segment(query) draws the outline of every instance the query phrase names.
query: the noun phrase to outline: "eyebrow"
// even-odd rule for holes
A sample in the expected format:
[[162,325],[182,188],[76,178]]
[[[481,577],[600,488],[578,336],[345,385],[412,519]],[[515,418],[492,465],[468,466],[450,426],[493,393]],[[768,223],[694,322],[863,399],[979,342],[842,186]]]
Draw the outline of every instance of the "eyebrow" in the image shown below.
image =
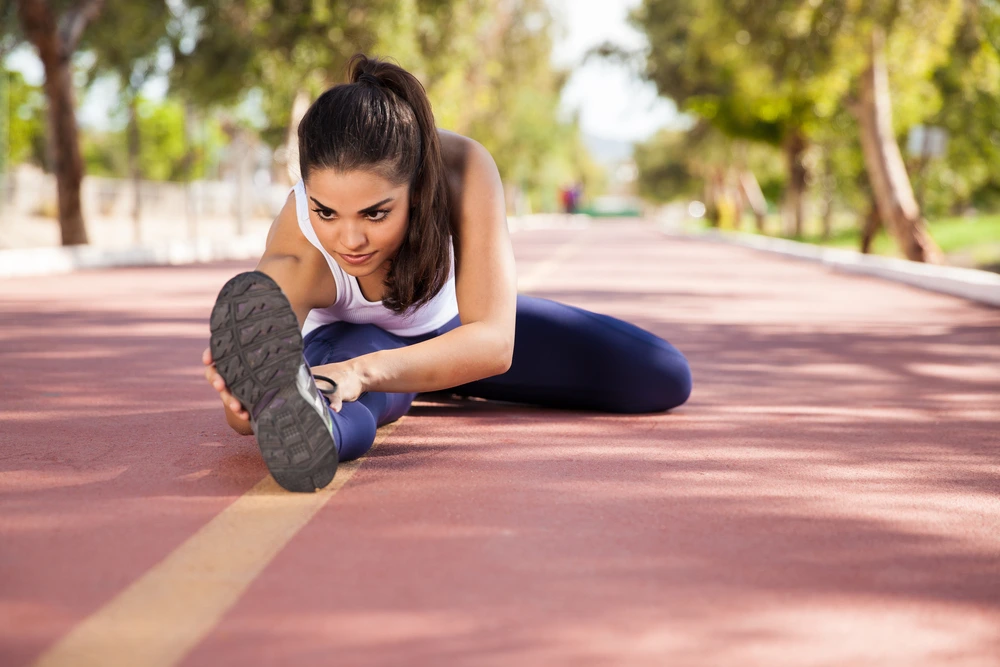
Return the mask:
[[[392,196],[378,202],[358,211],[359,214],[374,212],[380,207],[395,200]],[[318,206],[326,211],[336,213],[336,210],[322,203],[315,198],[310,196],[310,199]]]

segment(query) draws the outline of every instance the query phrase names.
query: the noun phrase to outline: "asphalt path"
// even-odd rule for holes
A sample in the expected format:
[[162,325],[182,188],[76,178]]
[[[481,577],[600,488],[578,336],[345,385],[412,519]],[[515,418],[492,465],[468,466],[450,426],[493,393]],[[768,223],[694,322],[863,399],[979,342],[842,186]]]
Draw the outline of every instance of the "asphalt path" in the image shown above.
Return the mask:
[[733,246],[664,237],[649,223],[606,222],[579,229],[522,230],[514,235],[522,291],[628,319],[672,341],[691,361],[695,387],[689,403],[664,415],[622,416],[551,410],[429,395],[381,436],[369,456],[340,470],[333,486],[315,495],[286,494],[271,482],[253,441],[228,431],[217,397],[200,374],[209,311],[220,286],[249,263],[122,269],[0,282],[0,665],[573,665],[807,665],[996,666],[1000,658],[1000,309]]

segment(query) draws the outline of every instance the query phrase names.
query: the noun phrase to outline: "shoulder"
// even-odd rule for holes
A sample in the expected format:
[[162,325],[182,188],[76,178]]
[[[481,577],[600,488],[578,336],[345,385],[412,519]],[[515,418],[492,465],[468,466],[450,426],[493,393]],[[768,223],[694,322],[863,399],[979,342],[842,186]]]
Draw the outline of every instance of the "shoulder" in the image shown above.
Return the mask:
[[466,175],[496,172],[496,165],[494,159],[487,149],[478,142],[470,138],[454,132],[439,129],[438,133],[441,145],[441,150],[444,167],[449,179],[456,177],[460,178]]
[[443,163],[448,182],[449,198],[452,214],[457,223],[468,217],[462,213],[477,202],[481,204],[488,200],[496,200],[503,201],[503,188],[495,161],[487,149],[475,140],[456,133],[444,130],[439,130]]
[[281,210],[272,224],[268,233],[265,250],[260,261],[261,265],[278,262],[291,267],[285,279],[294,283],[286,285],[278,282],[286,292],[294,292],[310,307],[317,307],[329,305],[336,299],[336,285],[325,258],[320,250],[310,243],[303,233],[299,225],[295,193],[290,192]]
[[280,211],[270,227],[267,237],[265,255],[284,255],[297,257],[304,260],[323,255],[306,239],[299,225],[295,191],[290,191]]

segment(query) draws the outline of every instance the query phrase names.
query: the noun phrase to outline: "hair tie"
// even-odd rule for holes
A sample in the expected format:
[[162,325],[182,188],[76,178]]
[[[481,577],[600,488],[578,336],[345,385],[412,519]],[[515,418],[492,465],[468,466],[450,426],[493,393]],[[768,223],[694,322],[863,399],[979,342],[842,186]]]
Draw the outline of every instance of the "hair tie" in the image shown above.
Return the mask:
[[377,86],[381,86],[382,82],[378,78],[371,74],[366,73],[362,73],[357,79],[357,83],[365,82]]

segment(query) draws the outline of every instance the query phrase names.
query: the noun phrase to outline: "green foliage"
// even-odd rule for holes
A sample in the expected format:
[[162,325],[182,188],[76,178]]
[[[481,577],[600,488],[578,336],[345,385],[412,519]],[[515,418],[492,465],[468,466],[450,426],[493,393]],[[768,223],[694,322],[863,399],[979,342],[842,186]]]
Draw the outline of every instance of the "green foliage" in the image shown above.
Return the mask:
[[188,0],[197,40],[187,39],[176,29],[171,87],[204,109],[234,104],[251,90],[257,90],[265,118],[259,134],[274,148],[284,141],[296,92],[304,89],[312,98],[342,79],[347,61],[356,51],[391,57],[423,81],[440,127],[469,135],[490,149],[506,182],[524,186],[538,202],[541,194],[571,180],[600,181],[597,168],[584,156],[577,126],[558,119],[559,94],[567,75],[550,68],[552,18],[543,0],[370,0],[354,3],[348,8],[320,0]]
[[164,0],[146,0],[140,4],[130,0],[105,0],[103,10],[99,18],[90,25],[81,42],[80,49],[92,52],[95,56],[94,65],[88,75],[91,81],[97,76],[108,74],[116,76],[125,95],[135,95],[151,76],[159,72],[157,57],[160,49],[168,46],[168,25],[172,16]]
[[634,157],[638,171],[638,191],[640,196],[653,202],[664,203],[677,199],[697,196],[702,186],[700,180],[688,158],[690,154],[690,133],[685,131],[662,130],[649,140],[635,147]]
[[[180,181],[209,177],[227,141],[218,119],[214,117],[196,123],[189,145],[185,135],[185,106],[176,99],[167,99],[159,102],[138,98],[138,124],[142,140],[139,156],[140,171],[144,179],[159,181]],[[87,172],[94,175],[121,178],[129,177],[128,168],[126,128],[103,132],[91,131],[84,133],[83,151]]]
[[[885,29],[895,131],[902,141],[913,124],[926,123],[947,127],[951,135],[947,159],[929,162],[916,182],[932,215],[974,202],[989,204],[1000,189],[1000,63],[997,47],[1000,30],[1000,4],[994,0],[871,0],[644,0],[631,18],[649,39],[643,72],[663,94],[730,137],[779,146],[793,130],[804,133],[812,147],[805,156],[813,182],[831,186],[841,205],[860,212],[867,210],[869,194],[852,108],[858,76],[867,65],[867,46],[873,26]],[[640,152],[641,181],[681,181],[690,176],[700,176],[687,157],[671,171],[648,152]]]
[[45,148],[45,110],[46,106],[43,92],[40,87],[33,86],[25,82],[23,76],[18,72],[6,71],[0,67],[0,74],[6,86],[6,108],[0,110],[0,121],[6,125],[7,155],[3,156],[8,165],[29,161],[40,165],[44,164]]
[[85,172],[89,175],[112,178],[123,178],[127,176],[128,166],[124,133],[120,131],[113,131],[99,132],[94,130],[82,133],[81,142],[81,151],[85,167]]
[[[996,271],[1000,270],[1000,215],[982,215],[930,219],[929,231],[951,262],[961,265]],[[822,238],[817,229],[807,230],[807,234],[795,240],[818,245],[856,250],[860,244],[860,229],[856,227],[840,227],[827,239]],[[900,256],[900,251],[882,228],[872,240],[871,252],[877,255]]]
[[511,12],[494,25],[492,34],[487,35],[488,46],[478,65],[480,81],[472,89],[474,103],[463,122],[465,133],[483,144],[491,152],[505,181],[523,187],[536,207],[556,208],[556,191],[561,185],[578,180],[593,184],[600,179],[593,164],[585,159],[577,124],[561,122],[558,117],[559,94],[566,80],[566,74],[552,69],[550,63],[552,19],[545,4],[539,0],[523,0],[507,4]]
[[639,173],[639,195],[659,203],[688,198],[702,199],[706,181],[725,172],[732,167],[749,170],[755,175],[766,198],[771,201],[777,200],[784,185],[785,172],[780,154],[764,144],[757,144],[731,139],[708,123],[703,121],[688,131],[663,130],[645,142],[636,146],[635,158]]
[[989,31],[992,18],[989,3],[969,4],[950,50],[948,61],[934,73],[934,82],[942,99],[941,110],[928,119],[929,124],[945,128],[949,134],[947,155],[928,164],[918,184],[925,191],[925,202],[930,214],[940,214],[974,204],[1000,207],[994,197],[1000,186],[1000,55]]

